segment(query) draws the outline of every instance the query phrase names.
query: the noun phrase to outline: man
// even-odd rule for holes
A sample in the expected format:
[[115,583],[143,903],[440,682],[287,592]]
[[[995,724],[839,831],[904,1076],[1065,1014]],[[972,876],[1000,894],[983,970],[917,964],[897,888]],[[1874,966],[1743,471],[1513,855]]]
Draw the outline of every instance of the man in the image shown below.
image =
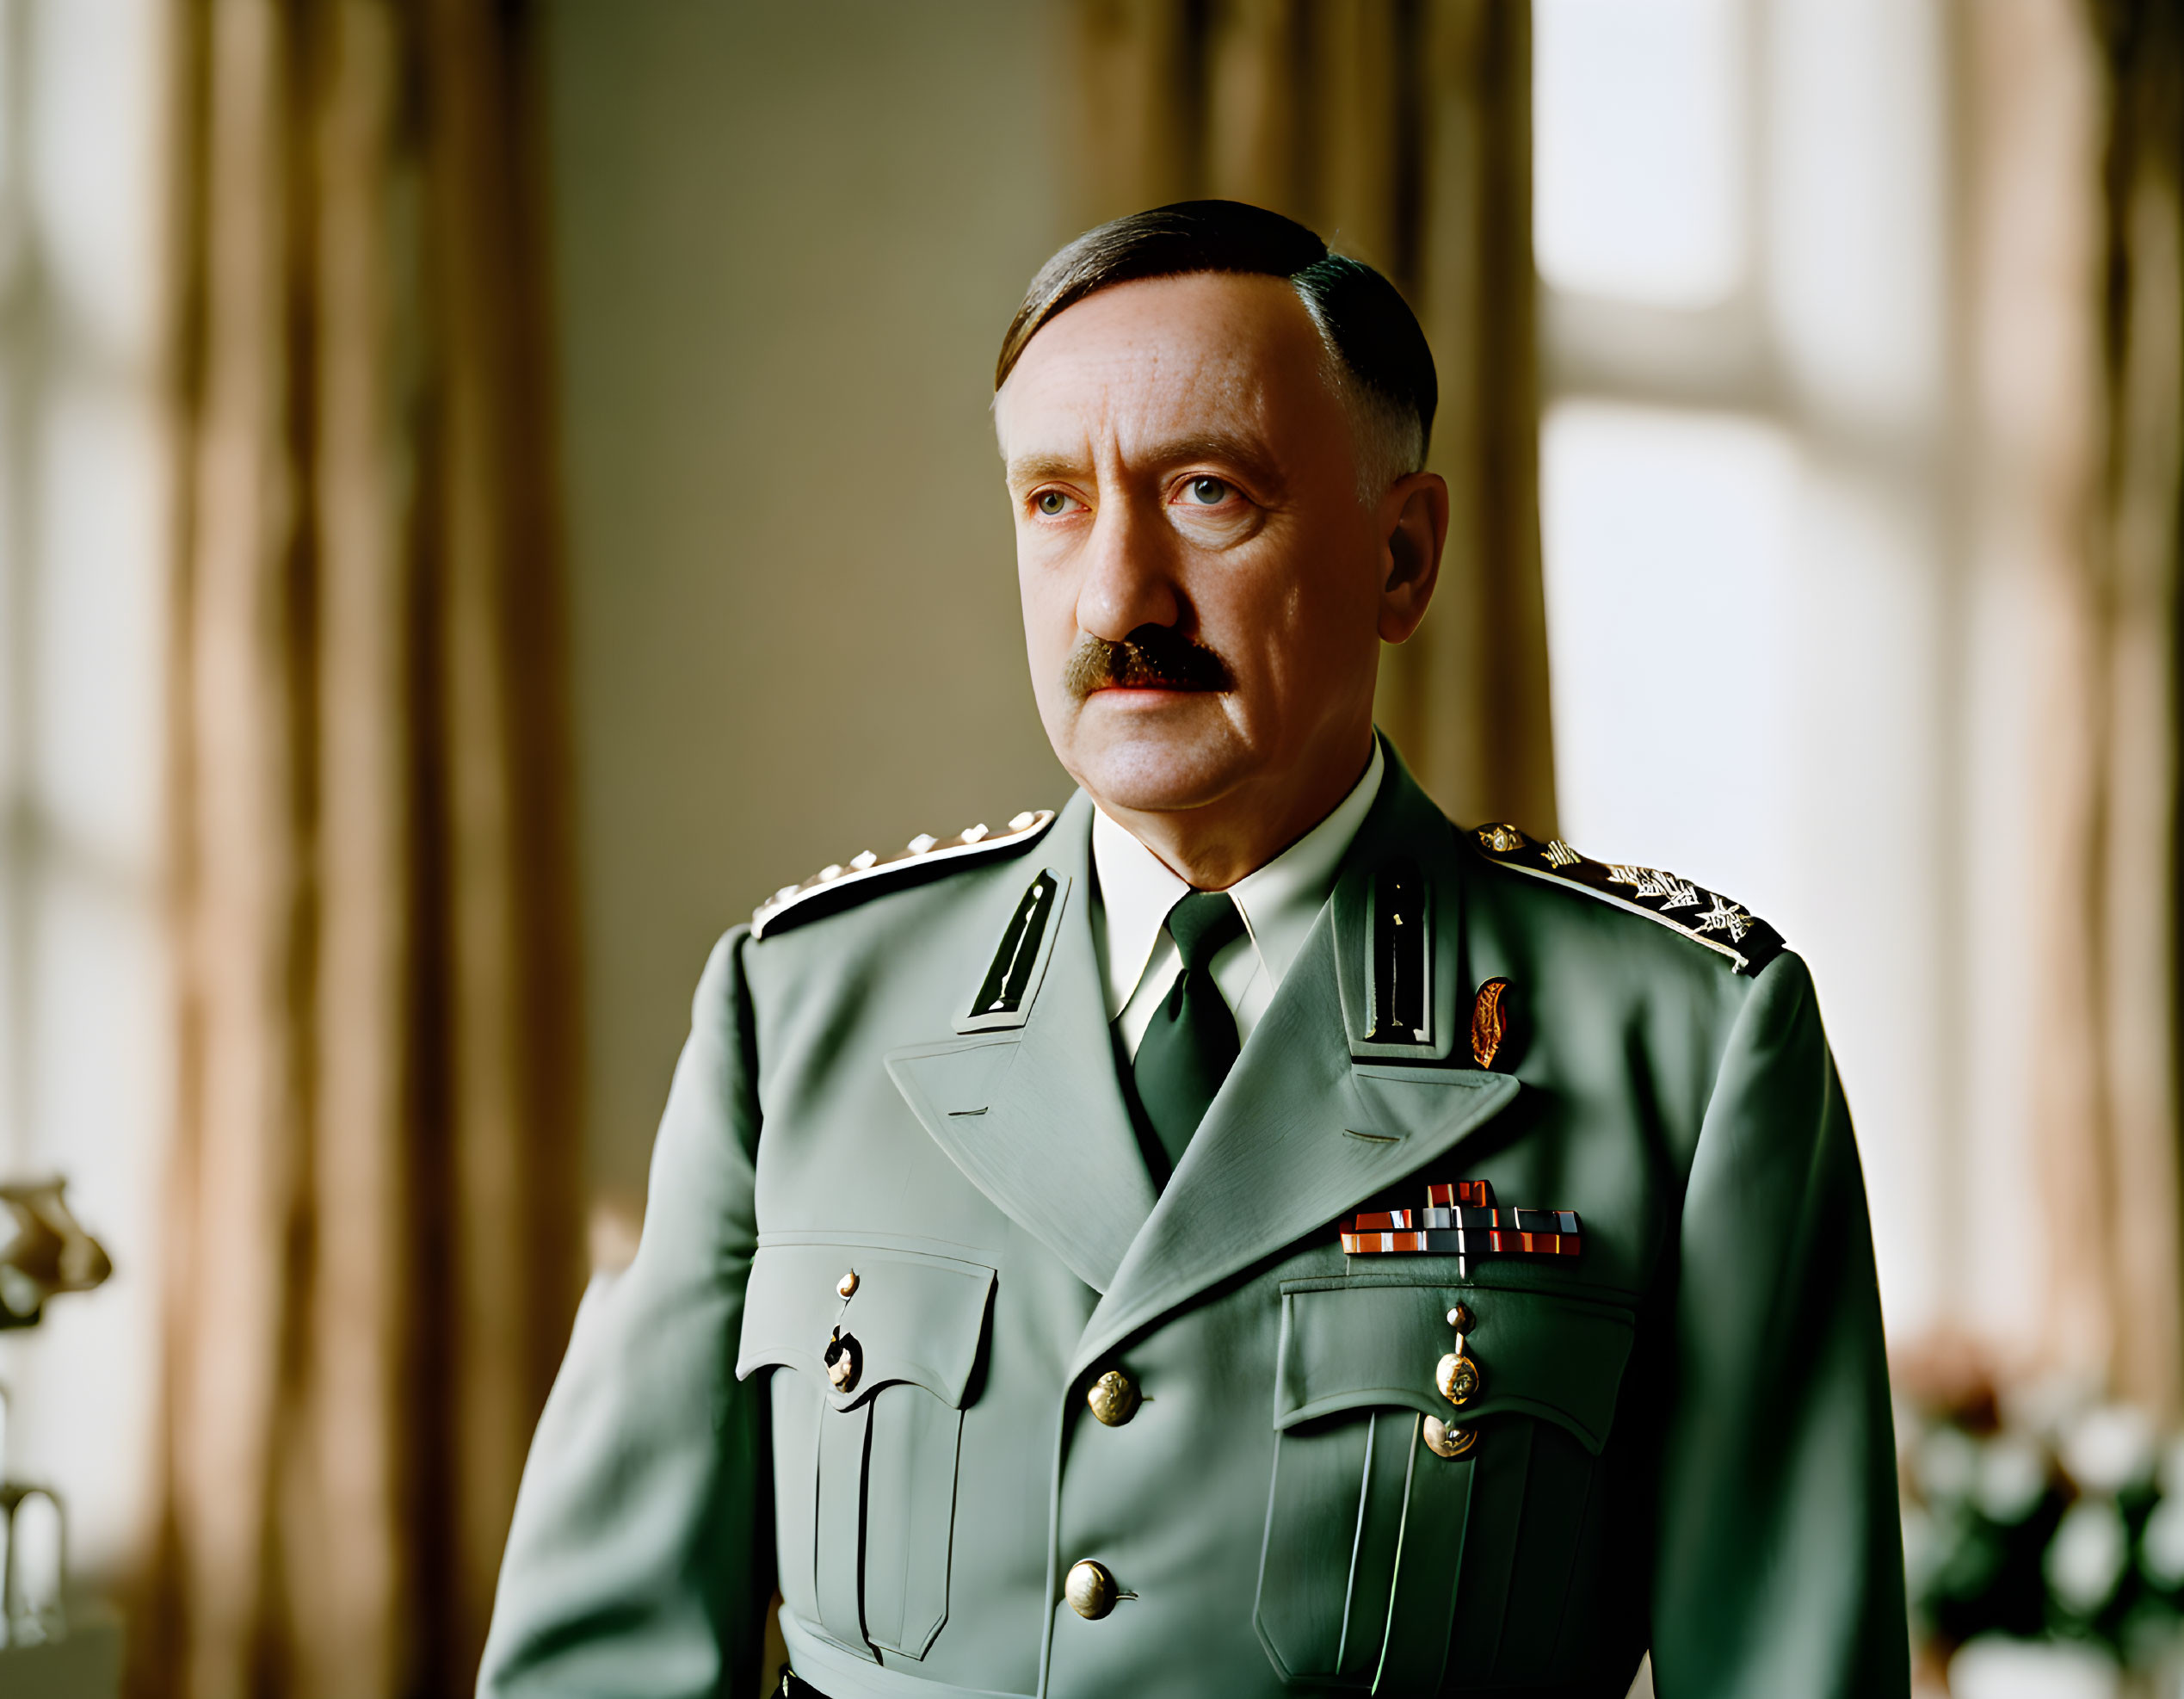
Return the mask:
[[975,1695],[1622,1694],[1648,1647],[1663,1696],[1879,1696],[1908,1689],[1893,1447],[1869,1233],[1853,1137],[1805,967],[1762,921],[1664,871],[1599,864],[1506,825],[1459,831],[1422,794],[1370,723],[1379,646],[1410,637],[1432,596],[1448,516],[1442,480],[1422,469],[1436,390],[1424,338],[1393,288],[1286,219],[1203,201],[1123,219],[1073,242],[1042,269],[1003,344],[996,397],[1033,683],[1048,736],[1081,789],[1063,810],[834,868],[777,897],[715,950],[660,1131],[641,1250],[582,1315],[525,1474],[480,1688],[488,1696],[756,1693],[765,1601],[778,1584],[792,1693],[875,1699]]

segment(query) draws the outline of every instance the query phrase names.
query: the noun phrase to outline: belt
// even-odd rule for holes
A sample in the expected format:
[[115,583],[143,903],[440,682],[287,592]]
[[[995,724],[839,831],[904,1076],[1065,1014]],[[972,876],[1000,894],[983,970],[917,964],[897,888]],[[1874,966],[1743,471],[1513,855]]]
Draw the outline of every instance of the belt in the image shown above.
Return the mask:
[[[1530,1688],[1508,1690],[1511,1699],[1601,1699],[1609,1690],[1575,1685],[1566,1687]],[[778,1684],[768,1699],[826,1699],[819,1690],[783,1665]],[[1620,1693],[1619,1686],[1613,1690]]]

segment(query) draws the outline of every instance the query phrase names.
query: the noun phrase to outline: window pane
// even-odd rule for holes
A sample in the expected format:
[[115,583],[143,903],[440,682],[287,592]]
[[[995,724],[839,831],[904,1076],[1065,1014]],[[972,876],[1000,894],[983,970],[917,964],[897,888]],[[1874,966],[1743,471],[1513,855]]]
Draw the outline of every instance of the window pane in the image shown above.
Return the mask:
[[[1766,96],[1771,132],[1764,194],[1771,210],[1765,238],[1768,306],[1776,348],[1800,402],[1833,423],[1870,435],[1934,429],[1942,385],[1947,258],[1953,214],[1947,201],[1946,25],[1938,0],[1780,0],[1771,8]],[[2051,169],[2070,171],[2062,148]],[[2014,270],[2022,263],[2002,258],[1990,263]]]
[[34,811],[63,850],[150,893],[159,851],[163,670],[163,490],[157,416],[142,392],[120,383],[72,382],[56,374],[41,398],[31,554],[35,577],[22,602],[27,615],[28,773],[22,775]]
[[1535,243],[1540,275],[1556,288],[1665,306],[1704,306],[1733,292],[1745,265],[1739,0],[1536,0],[1534,13]]
[[97,360],[139,364],[152,355],[161,275],[158,225],[149,195],[160,159],[162,9],[144,0],[43,0],[28,12],[24,81],[29,96],[24,163],[29,218],[40,247],[45,281],[59,308],[55,330],[72,343],[80,337]]
[[1781,769],[1785,681],[1780,657],[1795,473],[1792,448],[1782,431],[1754,420],[1596,404],[1566,404],[1550,412],[1542,437],[1542,506],[1559,814],[1566,837],[1585,852],[1617,862],[1663,865],[1755,905],[1765,896],[1738,874],[1777,865],[1774,831],[1784,811],[1766,794]]

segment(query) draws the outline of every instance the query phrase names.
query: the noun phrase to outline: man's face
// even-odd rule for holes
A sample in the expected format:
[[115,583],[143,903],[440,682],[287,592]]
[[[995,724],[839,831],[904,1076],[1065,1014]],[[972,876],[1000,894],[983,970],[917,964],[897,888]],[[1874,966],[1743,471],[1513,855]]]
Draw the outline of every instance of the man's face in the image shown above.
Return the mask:
[[1286,776],[1347,760],[1351,779],[1364,763],[1379,641],[1409,633],[1386,630],[1389,544],[1384,508],[1360,504],[1353,420],[1330,379],[1323,342],[1294,289],[1280,278],[1209,274],[1117,285],[1070,307],[1035,334],[996,403],[1015,518],[1021,598],[1034,689],[1046,730],[1065,769],[1109,811],[1165,812],[1208,807],[1256,790],[1277,810]]

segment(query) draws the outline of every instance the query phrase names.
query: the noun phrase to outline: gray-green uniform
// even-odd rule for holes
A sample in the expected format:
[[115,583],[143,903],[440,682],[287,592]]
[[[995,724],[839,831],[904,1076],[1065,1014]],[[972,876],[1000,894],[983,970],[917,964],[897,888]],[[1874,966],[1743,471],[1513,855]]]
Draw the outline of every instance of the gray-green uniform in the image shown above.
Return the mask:
[[[1659,870],[1601,865],[1504,827],[1459,831],[1424,797],[1390,751],[1390,771],[1324,910],[1165,1188],[1156,1189],[1126,1103],[1090,928],[1089,803],[813,882],[722,940],[706,968],[657,1144],[643,1244],[630,1270],[588,1299],[525,1472],[480,1686],[486,1696],[676,1696],[762,1691],[762,1620],[775,1585],[797,1675],[831,1699],[1508,1691],[1621,1696],[1647,1646],[1663,1697],[1902,1695],[1909,1670],[1891,1418],[1870,1235],[1851,1127],[1804,964],[1745,911]],[[1465,1250],[1345,1254],[1344,1226],[1481,1181],[1502,1208],[1575,1212],[1578,1255],[1491,1254],[1475,1215]],[[1473,1016],[1479,988],[1497,979],[1503,1020]]]

